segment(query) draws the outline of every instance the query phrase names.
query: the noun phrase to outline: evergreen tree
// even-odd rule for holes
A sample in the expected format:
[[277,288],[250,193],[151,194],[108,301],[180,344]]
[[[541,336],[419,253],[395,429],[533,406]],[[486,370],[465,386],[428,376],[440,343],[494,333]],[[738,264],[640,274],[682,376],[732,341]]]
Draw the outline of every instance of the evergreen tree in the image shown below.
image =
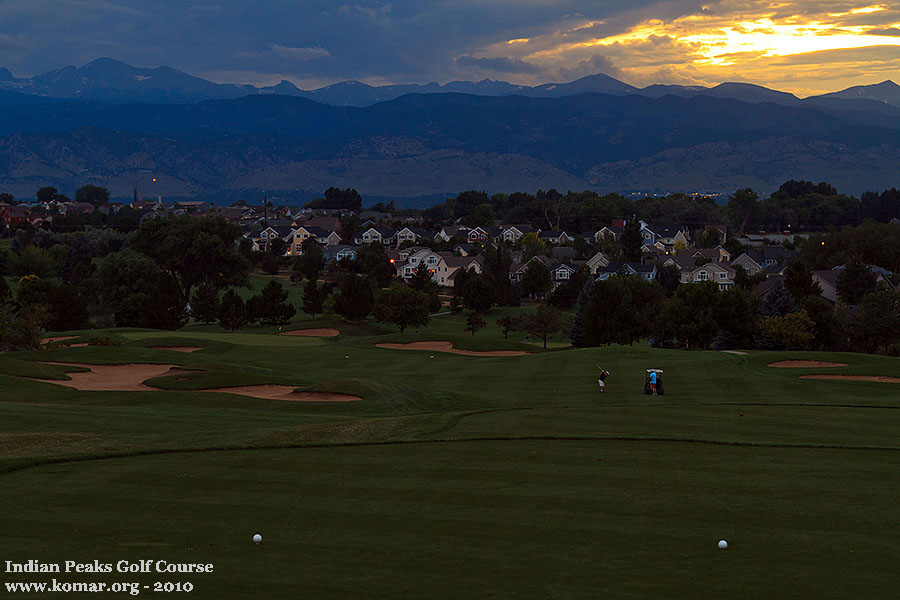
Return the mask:
[[626,261],[639,261],[641,258],[641,248],[643,245],[643,238],[641,232],[641,226],[638,218],[633,218],[628,220],[620,237],[620,241],[624,257]]
[[0,275],[0,303],[4,302],[7,299],[12,299],[12,293],[4,276]]
[[432,281],[432,274],[424,261],[421,261],[414,272],[413,277],[409,280],[409,285],[413,290],[420,291],[424,291],[429,281]]
[[785,271],[785,286],[794,298],[799,300],[809,296],[822,294],[822,289],[818,283],[813,280],[811,272],[801,260],[794,260],[788,266]]
[[587,345],[585,341],[583,320],[585,311],[591,296],[595,282],[592,277],[588,277],[584,283],[577,299],[575,313],[572,323],[572,328],[570,338],[574,347],[583,347]]
[[281,283],[273,280],[264,287],[259,296],[252,297],[248,305],[250,317],[266,325],[276,326],[288,324],[296,313],[296,309],[287,301],[288,291],[284,289]]
[[760,314],[763,316],[783,316],[789,313],[796,312],[798,309],[796,300],[792,294],[788,291],[783,282],[779,279],[774,283],[772,287],[766,295],[760,307]]
[[836,288],[838,295],[843,302],[849,305],[859,304],[863,297],[876,290],[876,276],[868,266],[861,262],[855,260],[848,263],[844,268],[839,271],[836,282]]
[[341,315],[345,320],[352,321],[364,319],[371,312],[374,300],[371,286],[364,278],[351,274],[344,281],[339,288],[339,293],[335,299],[335,312]]
[[316,314],[323,313],[323,296],[324,288],[319,288],[315,279],[308,279],[304,287],[303,311],[315,318]]
[[191,315],[197,322],[210,323],[216,320],[218,311],[218,294],[212,286],[204,282],[198,286],[191,298]]
[[531,260],[526,266],[520,282],[521,291],[524,296],[534,298],[542,298],[550,291],[552,284],[550,270],[541,260]]

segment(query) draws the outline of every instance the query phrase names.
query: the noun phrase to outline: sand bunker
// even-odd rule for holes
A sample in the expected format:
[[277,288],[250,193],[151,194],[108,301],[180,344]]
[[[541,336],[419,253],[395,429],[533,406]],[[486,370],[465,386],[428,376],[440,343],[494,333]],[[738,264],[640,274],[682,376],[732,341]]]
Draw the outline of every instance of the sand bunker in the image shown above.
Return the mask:
[[81,336],[58,336],[54,337],[46,337],[41,340],[41,344],[44,345],[61,341],[77,338]]
[[[167,391],[145,385],[144,381],[157,377],[192,371],[175,365],[144,364],[100,365],[76,363],[47,362],[43,364],[80,367],[91,369],[86,372],[73,372],[67,373],[71,380],[52,380],[32,378],[28,379],[70,387],[84,391]],[[295,392],[293,386],[277,385],[254,385],[223,388],[195,390],[177,390],[183,392],[221,392],[265,399],[314,402],[341,402],[362,400],[362,398],[350,395],[326,392]]]
[[316,329],[305,329],[282,332],[280,335],[295,336],[322,337],[334,337],[339,335],[339,331],[332,328],[320,328]]
[[226,393],[265,399],[292,401],[317,402],[336,402],[359,401],[363,398],[350,395],[327,392],[301,391],[295,393],[293,386],[271,384],[196,390],[189,390],[194,391]]
[[468,356],[483,356],[504,357],[528,355],[526,351],[481,351],[483,352],[465,350],[454,348],[451,342],[437,341],[430,342],[396,343],[382,343],[376,344],[377,347],[390,349],[411,350],[424,350],[450,353]]
[[778,368],[806,368],[829,367],[843,367],[849,365],[843,363],[809,360],[786,360],[771,363],[767,366]]
[[884,376],[843,375],[801,375],[800,379],[818,379],[833,380],[856,381],[866,381],[892,383],[900,383],[900,377]]
[[203,349],[203,347],[189,346],[155,346],[151,349],[173,351],[185,353],[190,353],[198,351]]
[[65,386],[85,391],[161,391],[144,384],[145,380],[170,374],[170,370],[178,367],[168,364],[140,364],[106,365],[52,362],[46,364],[80,367],[91,369],[86,372],[68,372],[69,380],[58,380],[36,379],[42,382]]

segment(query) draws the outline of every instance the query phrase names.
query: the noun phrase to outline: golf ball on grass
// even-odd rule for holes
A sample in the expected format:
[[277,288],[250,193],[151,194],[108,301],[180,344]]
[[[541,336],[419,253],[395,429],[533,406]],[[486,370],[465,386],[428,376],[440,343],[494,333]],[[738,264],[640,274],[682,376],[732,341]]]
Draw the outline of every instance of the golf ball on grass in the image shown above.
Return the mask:
[[722,539],[724,540],[719,540],[717,545],[718,549],[723,550],[728,548],[728,544],[726,540]]
[[257,533],[252,536],[252,541],[256,544],[260,544],[262,540],[262,536]]

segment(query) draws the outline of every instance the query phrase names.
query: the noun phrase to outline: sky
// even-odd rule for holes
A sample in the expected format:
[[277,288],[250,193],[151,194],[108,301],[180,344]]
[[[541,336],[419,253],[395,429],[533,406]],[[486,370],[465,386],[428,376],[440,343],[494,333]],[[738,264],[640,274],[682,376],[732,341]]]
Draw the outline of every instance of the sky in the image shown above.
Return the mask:
[[79,66],[104,56],[142,67],[169,66],[216,82],[270,85],[285,79],[306,90],[340,81],[357,80],[373,85],[492,79],[527,85],[571,81],[589,74],[604,73],[638,87],[652,84],[713,85],[728,81],[752,83],[804,96],[892,79],[900,84],[900,3],[831,0],[774,2],[753,0],[395,0],[391,1],[249,0],[0,0],[0,64],[18,77],[27,77],[71,64]]

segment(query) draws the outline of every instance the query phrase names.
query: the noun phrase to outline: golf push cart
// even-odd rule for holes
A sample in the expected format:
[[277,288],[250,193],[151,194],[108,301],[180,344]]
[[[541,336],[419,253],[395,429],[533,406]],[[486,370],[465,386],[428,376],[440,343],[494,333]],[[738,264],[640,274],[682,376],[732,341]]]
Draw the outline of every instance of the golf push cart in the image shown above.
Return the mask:
[[646,374],[644,392],[647,396],[652,394],[650,383],[651,373],[656,373],[656,391],[657,395],[664,395],[663,378],[663,370],[657,369],[646,369]]

